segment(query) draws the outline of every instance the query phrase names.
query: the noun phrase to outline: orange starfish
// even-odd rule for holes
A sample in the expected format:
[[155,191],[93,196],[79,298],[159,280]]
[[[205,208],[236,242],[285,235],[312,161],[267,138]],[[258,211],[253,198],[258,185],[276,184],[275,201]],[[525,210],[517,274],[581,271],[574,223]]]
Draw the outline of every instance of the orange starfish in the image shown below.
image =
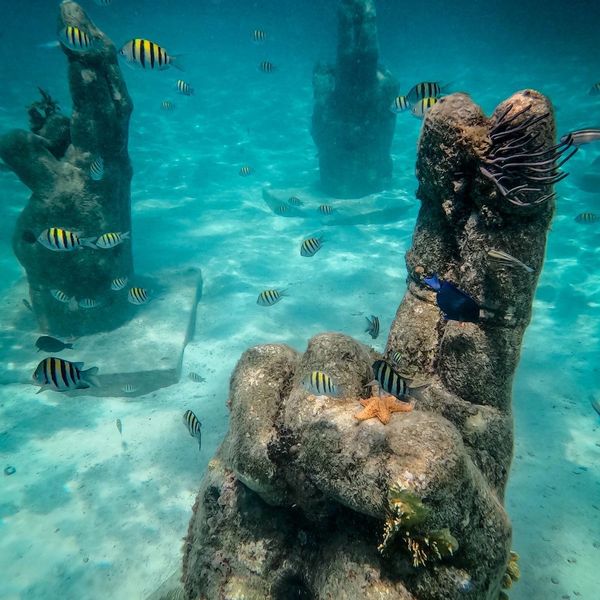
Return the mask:
[[374,395],[367,399],[361,399],[360,402],[364,408],[353,416],[360,421],[376,417],[385,425],[389,423],[392,412],[409,412],[413,410],[413,404],[399,401],[393,396],[388,395],[384,396],[379,395]]

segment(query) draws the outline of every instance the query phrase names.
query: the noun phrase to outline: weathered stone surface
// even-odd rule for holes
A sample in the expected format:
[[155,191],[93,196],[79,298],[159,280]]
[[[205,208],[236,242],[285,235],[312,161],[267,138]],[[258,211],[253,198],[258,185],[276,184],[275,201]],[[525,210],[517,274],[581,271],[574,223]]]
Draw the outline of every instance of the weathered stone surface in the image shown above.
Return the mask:
[[[13,130],[0,137],[0,157],[33,193],[19,217],[13,237],[13,250],[26,271],[30,287],[30,299],[41,330],[59,335],[80,335],[113,329],[127,319],[134,311],[122,296],[116,298],[109,285],[113,278],[133,275],[131,239],[109,250],[87,248],[70,252],[53,252],[27,238],[26,232],[36,237],[49,227],[61,227],[94,238],[105,232],[131,232],[130,197],[131,167],[127,149],[129,119],[133,106],[121,74],[114,45],[90,20],[76,3],[67,1],[60,5],[59,29],[66,24],[75,25],[88,33],[96,42],[92,50],[75,52],[63,47],[69,63],[69,81],[74,110],[70,119],[60,114],[52,100],[47,94],[29,109],[31,132]],[[66,303],[57,302],[50,294],[50,289],[58,289],[77,300],[91,298],[103,303],[96,310],[73,314]],[[104,161],[105,175],[101,181],[92,181],[89,172],[90,164],[100,155]]]
[[383,189],[392,176],[392,164],[390,150],[395,124],[395,116],[389,109],[398,87],[390,72],[378,65],[378,46],[375,5],[374,0],[342,0],[338,11],[338,38],[337,61],[335,67],[320,64],[316,66],[313,77],[313,83],[315,102],[312,123],[312,136],[319,150],[320,175],[323,188],[329,195],[349,198],[356,198]]
[[[537,203],[512,204],[478,168],[489,163],[494,122],[508,115],[514,128],[531,114],[542,117],[532,125],[537,145],[551,149],[555,138],[549,101],[534,91],[515,94],[489,119],[462,93],[442,99],[427,115],[420,140],[417,167],[421,208],[411,249],[406,256],[410,284],[390,330],[384,357],[399,356],[399,371],[417,383],[428,382],[411,390],[416,406],[412,413],[395,413],[385,427],[376,419],[359,422],[354,418],[372,375],[373,351],[341,333],[314,336],[301,356],[285,346],[270,345],[247,350],[236,368],[231,388],[232,425],[197,498],[184,551],[183,581],[187,598],[337,599],[372,598],[435,600],[497,600],[509,558],[511,527],[502,502],[512,455],[511,385],[544,253],[545,237],[553,209],[552,197]],[[453,281],[486,308],[479,322],[462,324],[444,319],[429,288],[421,283],[424,273]],[[312,370],[325,371],[343,389],[339,397],[311,396],[301,383]],[[534,268],[534,273],[491,266],[487,253],[492,248],[508,252]]]

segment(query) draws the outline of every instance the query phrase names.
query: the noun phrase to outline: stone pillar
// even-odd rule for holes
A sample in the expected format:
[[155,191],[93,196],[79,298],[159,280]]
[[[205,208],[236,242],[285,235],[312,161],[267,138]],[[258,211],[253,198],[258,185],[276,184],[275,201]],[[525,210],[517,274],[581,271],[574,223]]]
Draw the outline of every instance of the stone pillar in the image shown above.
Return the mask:
[[[511,526],[502,502],[513,451],[512,382],[544,257],[546,237],[554,209],[553,183],[564,175],[558,171],[559,157],[570,150],[569,143],[554,145],[554,121],[550,103],[539,93],[526,89],[501,104],[489,120],[467,96],[459,93],[442,99],[426,114],[416,162],[421,205],[412,245],[406,256],[410,284],[390,330],[384,358],[397,360],[399,372],[426,385],[411,392],[416,403],[413,412],[393,413],[387,426],[374,419],[359,422],[356,418],[376,353],[341,333],[314,336],[303,355],[283,345],[258,346],[245,352],[233,373],[230,389],[231,427],[206,475],[197,498],[184,547],[183,578],[186,599],[243,598],[262,600],[351,598],[403,600],[507,600],[505,590],[520,575],[515,556],[510,554]],[[453,282],[485,307],[475,324],[445,320],[422,276],[433,273]],[[326,372],[344,392],[339,397],[310,397],[301,383],[314,369]],[[500,265],[488,255],[491,249],[506,252],[531,267],[532,271]]]
[[[77,52],[62,47],[68,61],[70,90],[73,102],[71,119],[61,114],[55,102],[44,92],[41,100],[30,107],[31,131],[13,130],[0,137],[0,157],[33,193],[18,219],[13,238],[14,253],[27,272],[32,306],[41,330],[59,335],[82,335],[114,328],[127,319],[130,312],[126,298],[128,289],[116,293],[109,288],[115,277],[131,277],[133,273],[131,239],[112,249],[86,248],[69,252],[54,252],[31,240],[50,227],[60,227],[78,233],[83,237],[95,238],[106,232],[131,232],[130,185],[132,170],[127,149],[129,120],[133,107],[118,64],[115,46],[90,20],[77,3],[66,1],[60,5],[59,30],[67,24],[77,26],[94,40],[93,49]],[[104,177],[97,182],[90,177],[90,166],[98,156],[104,160]],[[77,300],[91,298],[102,304],[96,308],[76,308]],[[61,303],[50,294],[56,288],[76,301]]]
[[378,65],[378,46],[375,5],[374,0],[341,0],[339,10],[337,61],[335,66],[317,65],[314,72],[313,81],[315,103],[312,121],[312,135],[319,152],[319,159],[321,183],[325,192],[333,196],[348,198],[355,198],[384,189],[392,174],[392,163],[390,151],[395,125],[395,115],[388,109],[397,93],[398,86],[390,73]]

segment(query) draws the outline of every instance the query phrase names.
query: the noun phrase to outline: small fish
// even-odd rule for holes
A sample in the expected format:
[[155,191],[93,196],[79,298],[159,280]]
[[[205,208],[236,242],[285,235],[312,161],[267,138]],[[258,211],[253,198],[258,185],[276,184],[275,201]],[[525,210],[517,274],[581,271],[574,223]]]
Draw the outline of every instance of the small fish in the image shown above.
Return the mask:
[[22,299],[22,301],[24,305],[27,309],[33,313],[34,312],[33,308],[30,303],[27,299]]
[[399,351],[395,351],[391,354],[390,361],[391,359],[391,364],[396,367],[400,365],[402,361],[402,356],[400,352]]
[[560,138],[560,142],[564,144],[572,143],[570,144],[577,147],[600,140],[600,128],[586,128],[588,129],[575,130],[564,135]]
[[120,419],[118,417],[116,420],[116,426],[118,431],[121,436],[122,434],[122,423]]
[[318,207],[318,211],[324,215],[331,215],[333,212],[333,208],[332,206],[327,204],[323,204]]
[[90,176],[92,180],[96,181],[100,181],[104,176],[104,161],[102,157],[98,157],[90,164]]
[[60,340],[53,337],[43,335],[45,336],[41,336],[36,340],[35,345],[39,352],[40,350],[46,352],[59,352],[65,349],[72,349],[73,345],[70,343],[65,343]]
[[374,340],[378,337],[380,329],[380,324],[379,319],[376,315],[371,315],[371,319],[366,317],[367,323],[367,327],[364,332],[368,333]]
[[426,98],[436,98],[440,96],[442,92],[442,87],[439,82],[421,82],[412,87],[406,96],[410,104],[414,104]]
[[75,307],[77,307],[77,302],[75,297],[70,297],[62,291],[57,289],[50,289],[50,293],[53,297],[53,298],[62,303],[71,305],[74,303]]
[[197,438],[199,450],[201,450],[201,423],[196,416],[192,411],[188,409],[184,414],[183,417],[184,424],[186,425],[189,433],[192,437]]
[[161,104],[161,108],[166,111],[172,111],[174,108],[174,104],[169,100],[164,100]]
[[135,393],[138,389],[138,387],[130,383],[126,383],[121,387],[121,391],[122,391],[127,394],[131,394]]
[[575,219],[576,222],[584,224],[591,224],[600,221],[600,215],[595,213],[587,212],[583,212],[576,216]]
[[265,61],[261,61],[259,64],[259,69],[261,72],[269,74],[274,72],[276,69],[275,65],[271,62],[266,60]]
[[490,249],[487,253],[488,258],[497,266],[512,268],[520,268],[529,273],[534,272],[534,269],[507,253],[496,249]]
[[595,96],[600,94],[600,82],[596,82],[598,83],[593,84],[588,95]]
[[401,399],[409,395],[409,387],[407,381],[400,376],[390,364],[383,360],[378,360],[373,363],[372,367],[375,379],[378,383],[381,389],[399,399]]
[[301,256],[306,257],[311,257],[315,255],[321,248],[325,240],[321,237],[318,238],[312,237],[306,239],[301,243],[300,252]]
[[303,206],[303,204],[304,204],[302,200],[296,196],[291,196],[287,201],[289,205],[294,206]]
[[283,215],[289,210],[289,207],[287,205],[283,204],[282,204],[278,206],[277,206],[275,210],[278,214]]
[[128,300],[131,304],[138,305],[143,305],[147,303],[150,299],[148,291],[144,288],[138,287],[132,287],[128,293]]
[[239,175],[243,177],[247,177],[253,173],[253,169],[249,166],[245,165],[241,167],[239,171]]
[[476,323],[480,321],[480,315],[481,307],[472,297],[456,287],[453,283],[446,281],[440,281],[436,274],[424,278],[423,282],[436,292],[436,301],[446,320],[453,320],[461,322],[471,322]]
[[45,389],[51,389],[62,392],[78,389],[86,389],[92,386],[99,386],[100,384],[95,376],[98,372],[98,367],[93,367],[84,371],[82,369],[84,363],[78,362],[72,362],[56,357],[47,357],[39,363],[34,372],[32,378],[35,383],[41,386],[39,393]]
[[125,58],[130,65],[139,67],[144,69],[159,70],[163,70],[172,66],[181,69],[179,62],[179,57],[170,54],[161,46],[149,40],[140,38],[135,38],[125,43],[118,53]]
[[271,306],[275,304],[281,300],[286,294],[286,290],[279,291],[274,289],[269,289],[261,292],[258,297],[257,304],[261,306]]
[[194,372],[190,372],[188,376],[190,380],[196,383],[202,383],[206,381],[206,379]]
[[400,95],[395,98],[390,108],[391,112],[396,113],[404,112],[410,108],[410,103],[407,96],[402,96]]
[[181,79],[179,79],[176,83],[176,89],[183,95],[190,96],[194,95],[194,89],[185,81]]
[[84,52],[92,50],[96,47],[97,43],[89,34],[78,27],[70,25],[66,26],[60,30],[58,36],[60,43],[69,49],[76,52]]
[[111,281],[110,289],[114,291],[120,291],[126,286],[128,282],[128,277],[118,277],[120,278],[116,278]]
[[252,33],[252,41],[259,44],[265,42],[267,38],[267,35],[265,31],[261,29],[254,29]]
[[336,397],[340,395],[340,389],[333,381],[330,376],[323,372],[319,371],[312,371],[311,373],[306,375],[301,382],[304,388],[313,394],[318,395],[324,395]]
[[592,408],[596,411],[599,416],[600,414],[600,400],[599,400],[595,398],[591,397],[591,404]]
[[433,97],[428,97],[420,100],[415,104],[413,106],[411,110],[412,115],[418,118],[423,118],[433,105],[434,106],[438,101],[437,98]]
[[79,249],[85,246],[95,248],[92,238],[80,238],[78,233],[56,227],[52,227],[43,231],[38,237],[36,241],[48,249],[54,251],[71,251]]
[[78,305],[81,308],[86,309],[90,309],[99,307],[102,303],[99,301],[95,299],[91,298],[84,298],[79,300]]
[[125,240],[130,238],[130,232],[110,232],[102,235],[96,240],[95,244],[97,248],[104,249],[109,249],[121,244]]
[[12,475],[16,472],[16,468],[12,466],[8,465],[10,466],[5,467],[4,471],[4,475],[8,476]]

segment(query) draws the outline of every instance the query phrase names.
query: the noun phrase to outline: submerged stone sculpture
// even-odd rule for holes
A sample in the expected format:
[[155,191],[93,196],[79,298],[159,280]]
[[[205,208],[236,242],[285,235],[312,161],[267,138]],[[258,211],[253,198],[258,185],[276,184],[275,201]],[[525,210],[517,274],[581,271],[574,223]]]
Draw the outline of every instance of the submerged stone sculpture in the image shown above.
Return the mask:
[[[88,33],[94,45],[85,51],[76,52],[62,46],[69,63],[69,81],[73,104],[72,118],[61,115],[57,105],[46,92],[42,92],[42,100],[33,104],[29,109],[31,131],[13,130],[0,137],[0,157],[32,192],[29,202],[18,218],[13,240],[15,254],[27,272],[31,302],[40,330],[58,335],[81,335],[114,328],[128,317],[127,290],[117,294],[109,288],[116,277],[131,277],[133,270],[131,243],[129,239],[111,249],[84,249],[67,252],[53,252],[34,240],[42,231],[58,226],[94,239],[106,232],[127,232],[131,231],[130,196],[131,167],[127,149],[129,119],[133,107],[118,64],[115,46],[89,19],[77,3],[66,1],[60,5],[59,30],[70,24]],[[104,160],[104,175],[98,182],[90,176],[90,166],[98,157]],[[97,308],[78,308],[78,300],[91,299],[101,303]],[[71,302],[60,302],[51,295],[51,290],[61,290]]]
[[395,115],[388,109],[397,93],[398,85],[389,72],[378,65],[378,46],[375,4],[374,0],[341,0],[338,16],[338,36],[337,61],[334,67],[320,64],[314,69],[313,82],[315,104],[312,121],[312,136],[318,148],[321,184],[326,194],[347,198],[356,198],[384,189],[392,174],[392,162],[390,151],[395,125]]
[[[558,173],[557,157],[569,148],[554,146],[555,133],[551,106],[541,94],[527,89],[501,104],[489,120],[464,93],[445,97],[427,114],[420,139],[417,163],[421,208],[407,259],[409,286],[392,325],[384,357],[394,356],[406,377],[429,381],[417,391],[414,411],[392,414],[387,426],[374,419],[359,422],[356,418],[376,353],[345,335],[328,333],[313,337],[303,355],[284,345],[264,345],[247,350],[235,368],[230,387],[231,422],[228,434],[210,465],[197,498],[184,547],[183,578],[186,599],[240,598],[261,600],[386,598],[404,600],[500,599],[519,574],[517,555],[511,552],[511,524],[502,503],[513,451],[512,381],[544,256],[546,235],[554,210],[552,184]],[[433,273],[451,281],[486,307],[478,321],[463,324],[443,319],[432,291],[422,284],[423,275]],[[342,397],[310,397],[300,382],[312,370],[326,371],[343,390]],[[493,249],[505,251],[534,268],[531,273],[493,263],[487,253]],[[498,172],[508,164],[512,170],[510,186],[502,189],[481,170],[499,157]]]

